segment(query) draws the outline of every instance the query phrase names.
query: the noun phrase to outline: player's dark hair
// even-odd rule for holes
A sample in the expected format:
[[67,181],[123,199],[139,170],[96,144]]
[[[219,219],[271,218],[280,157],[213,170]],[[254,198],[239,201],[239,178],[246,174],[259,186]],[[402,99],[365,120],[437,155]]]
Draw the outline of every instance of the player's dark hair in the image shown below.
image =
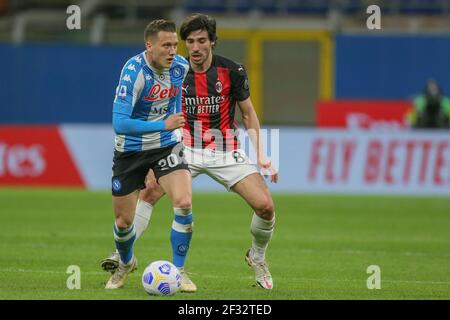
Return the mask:
[[209,40],[215,44],[216,44],[218,38],[216,32],[216,23],[215,19],[205,14],[195,13],[185,19],[180,28],[180,35],[182,40],[185,41],[191,32],[199,30],[206,30],[208,34]]
[[146,27],[144,33],[144,41],[146,41],[151,37],[157,35],[159,31],[176,32],[176,26],[174,22],[162,19],[158,19],[160,20],[155,20],[149,23]]

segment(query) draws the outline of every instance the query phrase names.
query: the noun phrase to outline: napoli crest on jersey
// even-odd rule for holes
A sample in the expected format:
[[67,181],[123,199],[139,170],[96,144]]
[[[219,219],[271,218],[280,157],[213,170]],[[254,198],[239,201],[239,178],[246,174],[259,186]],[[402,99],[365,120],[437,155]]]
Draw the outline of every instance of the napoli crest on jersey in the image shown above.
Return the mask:
[[119,179],[120,178],[114,178],[112,181],[112,187],[115,192],[121,191],[120,190],[122,187],[122,185]]
[[170,74],[173,79],[173,80],[177,80],[183,77],[184,71],[183,67],[178,65],[177,65],[170,70]]

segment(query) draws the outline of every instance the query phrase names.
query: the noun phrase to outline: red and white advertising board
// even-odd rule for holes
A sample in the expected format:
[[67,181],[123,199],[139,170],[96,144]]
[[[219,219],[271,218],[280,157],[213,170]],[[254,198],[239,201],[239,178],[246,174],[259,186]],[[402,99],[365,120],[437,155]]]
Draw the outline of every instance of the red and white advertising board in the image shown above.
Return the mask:
[[[267,130],[271,137],[267,137],[268,144],[267,149],[273,163],[279,170],[279,182],[275,184],[267,182],[270,189],[275,192],[404,195],[431,195],[450,196],[450,131],[421,131],[409,130],[376,132],[369,130],[355,132],[354,130],[280,127]],[[89,189],[110,189],[114,134],[111,125],[64,125],[57,127],[22,127],[0,126],[0,187],[21,185],[38,186],[54,186],[85,187]],[[225,191],[222,186],[207,176],[203,175],[193,181],[194,191]],[[246,140],[241,135],[241,141]]]
[[[362,131],[357,134],[353,132],[341,130],[303,130],[297,134],[298,143],[302,145],[301,151],[297,152],[299,170],[298,183],[299,190],[308,191],[347,193],[409,194],[450,195],[450,134],[446,132],[403,131],[396,133],[374,133],[366,131]],[[283,170],[283,158],[279,170]]]
[[387,130],[404,129],[408,127],[407,119],[407,115],[412,108],[411,101],[386,101],[382,100],[378,101],[350,100],[333,100],[331,101],[320,101],[317,105],[317,126],[323,128],[342,128],[362,130]]
[[84,183],[79,172],[65,143],[59,132],[59,127],[55,126],[0,126],[0,185],[7,185],[56,186],[83,187]]

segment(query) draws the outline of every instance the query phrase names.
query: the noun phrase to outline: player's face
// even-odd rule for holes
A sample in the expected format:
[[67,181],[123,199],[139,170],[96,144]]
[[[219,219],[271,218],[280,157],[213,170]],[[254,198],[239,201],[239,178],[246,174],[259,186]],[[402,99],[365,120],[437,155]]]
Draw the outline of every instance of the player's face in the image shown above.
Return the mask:
[[190,33],[186,39],[185,44],[186,42],[186,47],[188,51],[189,57],[190,62],[198,66],[202,66],[206,61],[212,57],[212,48],[214,43],[209,40],[208,34],[206,30],[198,30]]
[[148,51],[149,62],[152,66],[158,69],[166,68],[170,67],[174,59],[177,52],[178,38],[176,33],[169,32],[163,31],[159,31],[157,35],[148,39],[146,43],[147,53]]

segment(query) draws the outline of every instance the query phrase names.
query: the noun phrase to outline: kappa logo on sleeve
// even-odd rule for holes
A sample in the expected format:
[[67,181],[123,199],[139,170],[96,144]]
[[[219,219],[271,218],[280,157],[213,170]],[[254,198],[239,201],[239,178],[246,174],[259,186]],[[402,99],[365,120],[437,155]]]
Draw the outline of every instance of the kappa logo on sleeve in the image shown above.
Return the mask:
[[123,81],[130,82],[131,84],[132,81],[130,75],[126,74],[122,79]]

